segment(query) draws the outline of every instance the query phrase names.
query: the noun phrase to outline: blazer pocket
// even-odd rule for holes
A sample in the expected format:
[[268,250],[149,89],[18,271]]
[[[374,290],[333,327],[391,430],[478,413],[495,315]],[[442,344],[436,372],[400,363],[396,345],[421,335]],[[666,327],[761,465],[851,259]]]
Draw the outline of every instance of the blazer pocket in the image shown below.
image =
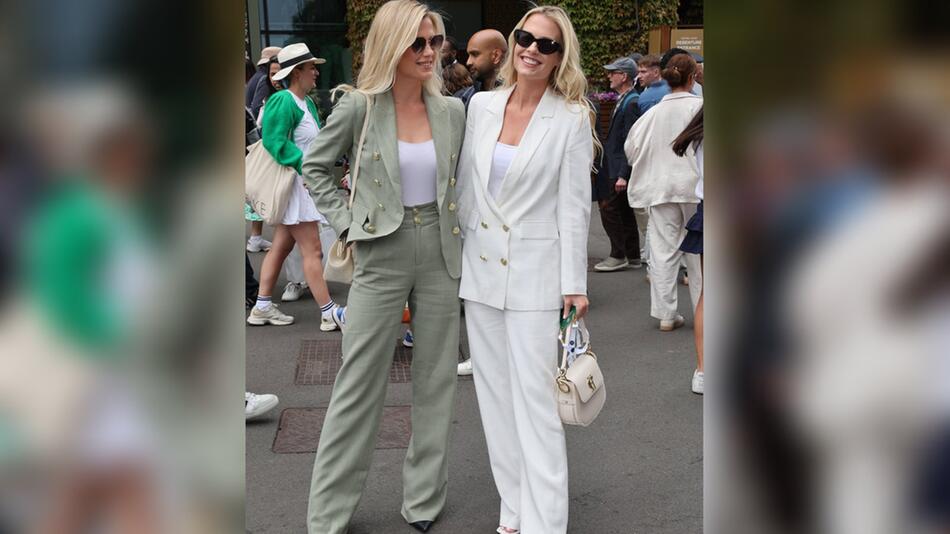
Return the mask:
[[469,216],[465,222],[466,228],[470,230],[475,230],[477,227],[479,219],[479,214],[476,212],[472,212]]
[[521,239],[528,240],[554,240],[558,239],[559,235],[556,223],[553,221],[540,220],[536,221],[522,221],[519,226]]

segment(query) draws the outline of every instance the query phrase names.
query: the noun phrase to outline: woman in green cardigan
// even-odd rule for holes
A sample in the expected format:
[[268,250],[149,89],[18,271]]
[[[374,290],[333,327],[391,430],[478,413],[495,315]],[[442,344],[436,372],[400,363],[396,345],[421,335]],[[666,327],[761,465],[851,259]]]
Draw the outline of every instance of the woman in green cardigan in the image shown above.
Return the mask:
[[257,301],[247,320],[251,325],[290,325],[294,318],[279,311],[272,301],[272,293],[282,265],[295,243],[299,246],[303,260],[304,274],[313,295],[321,309],[321,331],[331,331],[342,327],[343,310],[331,299],[323,274],[318,223],[327,224],[327,220],[316,208],[302,181],[301,166],[304,152],[316,138],[320,128],[316,106],[306,94],[316,86],[317,69],[315,65],[326,61],[312,55],[305,44],[299,43],[284,47],[278,55],[281,68],[274,76],[275,80],[286,80],[287,89],[273,94],[267,101],[262,120],[262,138],[264,147],[280,164],[294,168],[297,172],[291,194],[281,223],[275,226],[272,245],[263,262]]

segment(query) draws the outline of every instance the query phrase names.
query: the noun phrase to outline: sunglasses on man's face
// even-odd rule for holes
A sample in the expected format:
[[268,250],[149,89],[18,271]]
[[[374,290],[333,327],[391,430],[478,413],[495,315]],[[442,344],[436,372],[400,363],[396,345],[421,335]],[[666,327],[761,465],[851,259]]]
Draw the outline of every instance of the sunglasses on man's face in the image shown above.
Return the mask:
[[548,38],[537,38],[529,32],[517,28],[514,32],[515,43],[525,48],[529,48],[532,43],[537,43],[537,48],[539,52],[545,55],[549,55],[561,51],[562,47],[560,43]]
[[435,35],[427,40],[423,37],[418,37],[410,46],[414,53],[421,54],[425,49],[427,41],[429,45],[434,51],[440,50],[444,41],[444,35]]

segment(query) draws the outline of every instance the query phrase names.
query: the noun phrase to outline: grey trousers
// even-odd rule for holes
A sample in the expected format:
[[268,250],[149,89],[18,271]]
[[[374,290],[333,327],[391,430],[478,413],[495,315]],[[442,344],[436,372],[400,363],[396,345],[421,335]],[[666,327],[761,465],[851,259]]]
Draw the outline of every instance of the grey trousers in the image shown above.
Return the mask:
[[436,519],[445,504],[447,480],[447,450],[454,406],[459,338],[459,281],[449,276],[441,251],[438,214],[435,203],[406,209],[406,217],[397,232],[375,240],[356,242],[356,264],[346,312],[347,327],[343,339],[343,363],[335,382],[314,465],[308,509],[308,534],[343,534],[360,500],[373,453],[397,339],[401,333],[402,312],[407,301],[411,312],[414,341],[412,367],[412,434],[403,470],[404,491],[402,513],[407,522]]

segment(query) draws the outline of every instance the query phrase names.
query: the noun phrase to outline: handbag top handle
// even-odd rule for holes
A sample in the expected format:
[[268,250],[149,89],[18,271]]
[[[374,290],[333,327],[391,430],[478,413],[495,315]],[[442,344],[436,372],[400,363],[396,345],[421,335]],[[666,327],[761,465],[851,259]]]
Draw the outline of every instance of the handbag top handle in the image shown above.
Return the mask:
[[373,102],[372,96],[365,95],[367,102],[360,136],[356,154],[356,159],[351,177],[350,192],[348,206],[351,210],[353,205],[361,158],[368,123],[371,109]]
[[593,354],[590,349],[590,335],[582,319],[574,319],[574,308],[572,307],[569,317],[564,321],[569,321],[566,325],[562,326],[559,336],[559,340],[562,346],[562,350],[560,362],[558,369],[562,372],[566,371],[568,367],[568,359],[570,350],[569,345],[574,330],[580,333],[581,337],[580,349],[581,347],[584,353]]

